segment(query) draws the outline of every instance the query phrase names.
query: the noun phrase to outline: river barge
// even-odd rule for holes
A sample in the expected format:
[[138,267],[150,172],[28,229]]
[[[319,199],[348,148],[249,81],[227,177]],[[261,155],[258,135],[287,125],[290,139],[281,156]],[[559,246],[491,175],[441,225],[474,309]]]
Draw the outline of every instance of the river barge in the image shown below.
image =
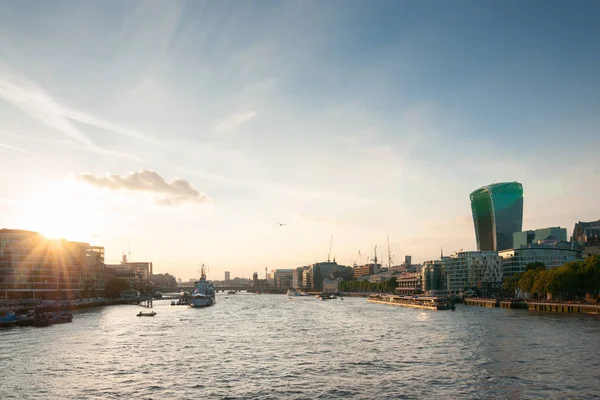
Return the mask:
[[409,296],[387,295],[373,294],[368,297],[368,302],[413,308],[419,309],[436,310],[454,310],[455,308],[454,304],[444,297],[416,296]]

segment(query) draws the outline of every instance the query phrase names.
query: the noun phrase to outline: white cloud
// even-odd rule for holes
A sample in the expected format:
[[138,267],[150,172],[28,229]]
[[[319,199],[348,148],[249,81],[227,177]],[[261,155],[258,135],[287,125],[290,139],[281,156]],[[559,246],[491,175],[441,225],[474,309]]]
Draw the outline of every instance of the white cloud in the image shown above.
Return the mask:
[[257,115],[256,112],[251,110],[247,112],[229,115],[229,116],[219,122],[215,128],[219,131],[224,131],[233,129],[239,126],[249,120],[253,118]]
[[131,191],[146,192],[155,195],[156,203],[162,205],[168,205],[177,204],[185,202],[196,202],[203,203],[212,201],[207,195],[196,190],[189,181],[181,179],[176,179],[168,182],[155,171],[146,169],[124,175],[113,174],[109,174],[103,177],[87,173],[78,174],[77,178],[82,181],[98,187],[113,190],[118,190],[123,189]]
[[109,154],[136,159],[137,157],[101,148],[79,129],[70,122],[75,121],[133,138],[148,141],[155,141],[151,138],[131,129],[106,121],[102,119],[60,104],[37,83],[22,75],[10,70],[6,66],[0,65],[0,98],[6,100],[25,113],[68,136],[83,145],[83,149],[102,154]]

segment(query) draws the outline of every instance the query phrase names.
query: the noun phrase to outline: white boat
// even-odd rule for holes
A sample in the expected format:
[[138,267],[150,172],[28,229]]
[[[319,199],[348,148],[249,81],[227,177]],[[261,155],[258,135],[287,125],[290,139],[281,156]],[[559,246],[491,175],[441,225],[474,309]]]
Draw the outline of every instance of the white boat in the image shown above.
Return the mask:
[[287,292],[287,296],[291,297],[294,296],[308,296],[308,294],[303,292],[300,292],[295,289],[288,289]]
[[204,267],[204,263],[201,267],[201,276],[200,280],[195,283],[195,288],[193,293],[191,297],[190,306],[196,308],[201,307],[205,307],[213,305],[216,301],[215,292],[214,288],[211,283],[206,280],[205,265]]

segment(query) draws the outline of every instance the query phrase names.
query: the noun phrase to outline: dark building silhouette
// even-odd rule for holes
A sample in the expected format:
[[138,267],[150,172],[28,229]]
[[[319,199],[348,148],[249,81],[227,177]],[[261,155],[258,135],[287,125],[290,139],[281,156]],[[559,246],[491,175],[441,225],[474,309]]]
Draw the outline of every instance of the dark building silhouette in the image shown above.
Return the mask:
[[573,241],[586,247],[596,247],[600,246],[600,220],[596,221],[590,222],[582,222],[580,221],[576,223],[573,232]]
[[513,233],[522,231],[523,201],[523,192],[522,185],[517,182],[508,182],[504,183],[495,183],[478,189],[471,193],[470,197],[478,251],[498,251],[512,248]]

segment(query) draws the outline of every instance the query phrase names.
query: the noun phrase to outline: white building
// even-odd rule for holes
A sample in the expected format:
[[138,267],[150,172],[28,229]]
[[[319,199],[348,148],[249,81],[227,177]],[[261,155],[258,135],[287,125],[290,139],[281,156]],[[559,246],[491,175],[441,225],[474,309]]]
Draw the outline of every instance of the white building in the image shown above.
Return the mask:
[[489,285],[500,285],[502,281],[503,271],[503,267],[502,258],[494,251],[462,251],[455,253],[449,257],[445,257],[441,259],[447,278],[447,290],[452,294],[457,294],[473,288],[485,288]]

